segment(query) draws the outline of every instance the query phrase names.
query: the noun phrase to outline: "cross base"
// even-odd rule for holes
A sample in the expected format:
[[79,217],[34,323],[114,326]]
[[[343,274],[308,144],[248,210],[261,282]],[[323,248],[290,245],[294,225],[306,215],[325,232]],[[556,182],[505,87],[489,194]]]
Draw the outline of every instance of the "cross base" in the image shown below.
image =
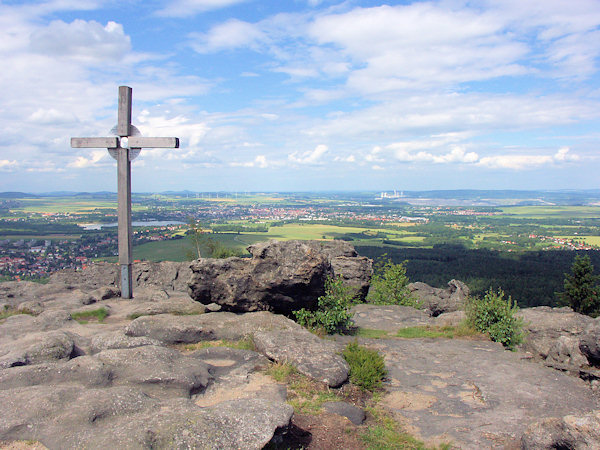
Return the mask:
[[133,286],[132,279],[133,281],[132,272],[132,264],[121,264],[120,267],[121,278],[120,276],[121,284],[121,298],[129,299],[133,298]]

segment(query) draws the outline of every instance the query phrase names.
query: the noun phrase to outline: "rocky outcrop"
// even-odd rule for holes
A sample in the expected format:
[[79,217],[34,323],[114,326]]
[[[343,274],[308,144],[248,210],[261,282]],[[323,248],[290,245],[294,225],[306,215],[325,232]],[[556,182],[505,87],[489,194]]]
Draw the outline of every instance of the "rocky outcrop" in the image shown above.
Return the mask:
[[253,340],[258,351],[264,354],[272,360],[293,365],[299,372],[312,378],[323,382],[332,387],[337,387],[347,381],[350,368],[344,358],[339,355],[337,346],[333,343],[319,338],[306,330],[300,329],[292,331],[261,331],[254,333]]
[[[159,290],[186,292],[187,286],[191,273],[188,262],[146,262],[136,263],[133,267],[133,281],[135,287],[152,287]],[[54,273],[51,277],[52,284],[60,283],[72,286],[77,286],[81,289],[91,290],[96,288],[117,287],[120,282],[119,265],[108,263],[95,263],[83,271],[65,270]]]
[[528,427],[521,440],[521,448],[524,450],[548,450],[559,449],[582,450],[594,450],[600,448],[600,411],[596,411],[585,415],[577,416],[570,415],[560,418],[549,418],[538,421],[532,424]]
[[289,315],[294,310],[305,308],[314,309],[318,296],[324,293],[324,280],[333,273],[325,255],[315,251],[307,245],[298,241],[268,242],[257,244],[248,248],[252,255],[251,259],[234,257],[222,260],[216,259],[201,259],[192,263],[191,267],[193,274],[189,286],[189,296],[203,304],[217,303],[228,311],[243,312],[265,310]]
[[600,367],[596,357],[599,346],[598,339],[599,320],[574,312],[570,307],[554,308],[545,307],[526,308],[519,311],[518,315],[524,319],[525,340],[518,350],[531,354],[533,358],[539,360],[549,367],[568,372],[591,382],[592,387],[596,390],[600,390]]
[[581,335],[578,346],[580,351],[587,359],[590,365],[600,368],[600,318],[597,318],[589,324]]
[[428,314],[434,317],[444,313],[457,311],[463,309],[466,298],[469,296],[469,288],[462,282],[454,279],[448,282],[448,287],[444,289],[431,287],[425,283],[420,282],[410,283],[408,288],[412,295],[420,304],[420,308],[428,312]]
[[354,288],[358,299],[362,301],[366,298],[370,285],[371,278],[373,274],[373,263],[371,259],[359,256],[353,246],[347,242],[343,241],[304,241],[313,249],[326,255],[331,266],[335,276],[340,276],[346,286]]

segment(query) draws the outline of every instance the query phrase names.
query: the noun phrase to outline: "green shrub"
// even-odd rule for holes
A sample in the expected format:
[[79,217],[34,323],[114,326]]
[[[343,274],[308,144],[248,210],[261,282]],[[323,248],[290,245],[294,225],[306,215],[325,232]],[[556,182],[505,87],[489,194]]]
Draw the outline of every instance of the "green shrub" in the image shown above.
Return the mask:
[[492,340],[501,343],[507,348],[512,349],[523,341],[524,334],[522,330],[523,324],[523,319],[515,316],[519,308],[509,295],[508,299],[504,299],[505,294],[500,288],[496,293],[490,288],[482,299],[475,297],[469,298],[466,305],[466,314],[468,324],[474,327],[479,332],[487,333]]
[[318,298],[318,307],[316,311],[310,311],[303,308],[293,313],[298,323],[312,330],[316,330],[323,329],[326,333],[331,334],[348,327],[353,314],[349,310],[355,300],[355,294],[353,289],[343,285],[343,281],[341,277],[327,278],[325,286],[325,295]]
[[385,366],[383,357],[378,352],[359,345],[355,340],[346,346],[343,352],[343,356],[350,366],[350,381],[354,384],[365,390],[373,390],[379,386],[387,373]]
[[384,255],[382,259],[375,264],[375,272],[371,281],[371,287],[366,300],[368,303],[382,305],[399,305],[415,307],[419,306],[418,302],[412,297],[408,288],[409,280],[406,274],[406,261],[400,264],[395,264]]

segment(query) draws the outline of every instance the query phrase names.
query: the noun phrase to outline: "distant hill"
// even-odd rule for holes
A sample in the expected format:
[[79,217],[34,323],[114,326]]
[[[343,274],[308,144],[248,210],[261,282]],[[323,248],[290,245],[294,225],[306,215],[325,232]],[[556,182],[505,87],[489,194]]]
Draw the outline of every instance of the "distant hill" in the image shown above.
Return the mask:
[[20,192],[0,192],[0,198],[10,199],[21,198],[39,198],[39,196],[37,195]]

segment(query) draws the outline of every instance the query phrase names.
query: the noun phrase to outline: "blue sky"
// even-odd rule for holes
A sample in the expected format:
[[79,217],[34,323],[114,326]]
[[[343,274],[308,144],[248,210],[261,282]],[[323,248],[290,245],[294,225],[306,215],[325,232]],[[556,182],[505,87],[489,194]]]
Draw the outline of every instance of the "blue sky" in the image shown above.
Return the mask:
[[309,0],[68,0],[22,1],[0,0],[0,168],[0,189],[32,192],[116,190],[116,167],[106,150],[70,149],[70,136],[105,136],[116,122],[117,87],[124,84],[133,87],[133,122],[145,136],[178,136],[181,149],[145,149],[133,164],[133,191],[141,192],[187,189],[198,191],[247,191],[483,189],[557,189],[600,188],[600,85],[598,71],[600,48],[600,3],[596,0],[498,0],[464,1],[454,0],[401,2]]

